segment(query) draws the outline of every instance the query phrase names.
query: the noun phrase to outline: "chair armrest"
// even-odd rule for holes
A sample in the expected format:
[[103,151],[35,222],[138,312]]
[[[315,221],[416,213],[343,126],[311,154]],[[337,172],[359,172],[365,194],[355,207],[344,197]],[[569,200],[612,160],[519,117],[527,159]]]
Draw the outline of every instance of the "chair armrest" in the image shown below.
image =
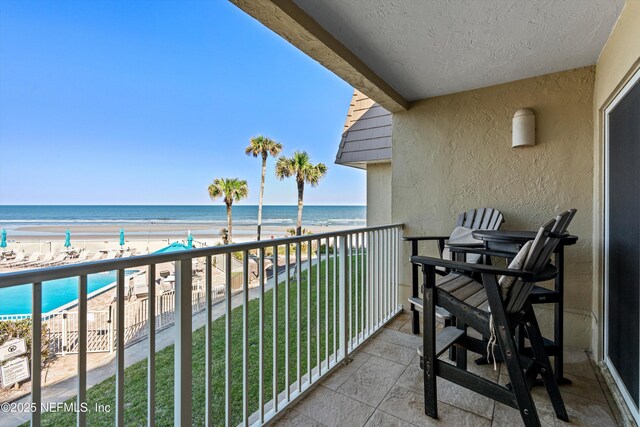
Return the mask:
[[482,247],[461,246],[455,245],[447,245],[448,249],[453,253],[469,253],[481,255],[493,256],[510,259],[514,258],[517,254],[517,252],[503,251],[494,250],[486,249]]
[[439,240],[448,240],[450,236],[403,236],[402,240],[409,241],[420,241]]
[[421,256],[412,256],[410,262],[424,266],[443,267],[445,268],[473,273],[501,275],[516,277],[520,278],[524,281],[529,282],[539,282],[548,280],[554,278],[557,274],[557,270],[555,266],[548,264],[537,273],[529,271],[512,269],[490,265],[468,263],[456,261],[445,260],[437,258]]
[[414,237],[408,236],[410,237],[403,237],[403,240],[410,242],[412,247],[412,251],[411,255],[418,255],[417,250],[418,252],[418,241],[437,241],[438,249],[441,258],[443,256],[443,252],[445,247],[445,243],[449,238],[449,236],[426,236]]

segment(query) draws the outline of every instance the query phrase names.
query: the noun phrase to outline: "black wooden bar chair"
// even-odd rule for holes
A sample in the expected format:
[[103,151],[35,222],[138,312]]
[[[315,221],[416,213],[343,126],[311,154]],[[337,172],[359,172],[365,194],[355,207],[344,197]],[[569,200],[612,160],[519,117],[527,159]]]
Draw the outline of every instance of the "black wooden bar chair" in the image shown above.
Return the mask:
[[[432,241],[437,243],[437,248],[441,259],[451,260],[457,255],[449,250],[449,244],[457,246],[455,247],[469,248],[469,245],[465,238],[457,239],[455,234],[460,230],[464,235],[464,228],[470,231],[475,230],[498,230],[504,221],[504,216],[499,210],[492,208],[477,208],[460,213],[457,218],[454,229],[452,234],[448,236],[434,235],[430,236],[406,236],[402,239],[411,243],[411,255],[415,256],[419,255],[419,242],[424,241]],[[418,266],[414,264],[412,274],[412,298],[420,299]],[[412,331],[415,335],[419,333],[419,311],[411,299],[412,321]],[[455,324],[455,321],[449,313],[442,309],[438,309],[437,318],[447,326]],[[478,262],[482,259],[480,255],[471,254],[464,256],[466,261],[471,262]],[[442,276],[446,276],[450,272],[445,268],[436,268],[436,273]],[[454,353],[452,352],[450,357],[454,358]],[[483,246],[480,242],[478,246]]]
[[[566,211],[542,226],[533,241],[526,243],[507,268],[418,256],[413,256],[410,261],[422,267],[424,301],[411,301],[420,305],[423,312],[423,344],[419,350],[424,370],[425,414],[437,419],[437,397],[436,380],[438,376],[519,410],[525,426],[540,426],[540,421],[530,391],[537,377],[541,376],[557,416],[561,420],[568,421],[567,413],[547,355],[544,350],[544,344],[534,312],[528,298],[535,284],[555,277],[557,270],[549,261],[550,256],[561,238],[572,215],[571,211]],[[466,370],[466,350],[481,354],[487,354],[487,342],[467,335],[468,326],[486,337],[490,337],[491,351],[503,361],[509,375],[510,387],[505,387],[474,374]],[[436,307],[441,307],[457,318],[456,326],[447,326],[436,336]],[[518,326],[528,335],[532,356],[522,354],[516,345],[515,332]],[[457,348],[455,366],[438,359],[440,355],[453,346]],[[437,266],[447,268],[452,272],[443,278],[437,278],[435,270]],[[481,276],[482,284],[470,278],[473,273]]]

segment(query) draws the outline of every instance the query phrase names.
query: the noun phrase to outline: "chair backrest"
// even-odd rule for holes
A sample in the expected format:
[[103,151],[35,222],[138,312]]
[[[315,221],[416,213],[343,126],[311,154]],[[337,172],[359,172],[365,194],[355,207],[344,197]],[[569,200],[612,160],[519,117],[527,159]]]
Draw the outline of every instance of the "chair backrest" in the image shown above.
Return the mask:
[[[480,208],[476,209],[472,209],[466,212],[459,214],[455,225],[454,234],[458,227],[464,227],[471,230],[498,230],[504,220],[503,214],[498,210],[491,208]],[[473,263],[478,263],[481,259],[481,255],[473,254],[466,254],[466,262]],[[446,247],[442,249],[441,256],[444,259],[452,259],[452,255],[449,249]],[[464,246],[467,242],[463,243],[450,240],[450,244],[460,245]],[[462,234],[471,237],[471,233],[466,234],[463,232]],[[477,243],[483,243],[479,240],[476,240]]]
[[[565,233],[576,212],[575,208],[560,214],[555,218],[544,224],[539,230],[532,243],[522,269],[536,273],[546,266],[549,261],[551,255],[555,250],[561,239],[561,235]],[[511,313],[519,311],[525,303],[532,289],[534,284],[517,279],[513,285],[509,293],[508,299],[505,303],[506,311]]]
[[477,230],[497,230],[504,221],[504,218],[502,213],[496,209],[490,208],[480,208],[476,209],[472,209],[466,212],[461,213],[458,217],[455,226],[461,226]]

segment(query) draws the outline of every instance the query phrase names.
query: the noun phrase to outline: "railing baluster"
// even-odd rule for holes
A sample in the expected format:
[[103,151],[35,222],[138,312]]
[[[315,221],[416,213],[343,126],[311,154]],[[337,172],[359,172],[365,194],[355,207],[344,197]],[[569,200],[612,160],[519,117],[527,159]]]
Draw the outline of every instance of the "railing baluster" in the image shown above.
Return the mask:
[[212,313],[213,300],[212,291],[212,275],[213,273],[212,258],[209,254],[205,259],[205,299],[206,303],[205,312],[205,386],[205,425],[213,425],[212,400],[212,382],[213,368],[212,346],[213,342],[212,325],[213,320]]
[[384,320],[387,321],[390,311],[390,279],[389,272],[390,268],[389,259],[389,230],[383,230],[384,247],[383,259],[384,257],[384,282],[385,304],[384,309],[385,313]]
[[311,293],[312,271],[312,249],[311,240],[307,240],[307,245],[307,306],[307,317],[306,321],[307,325],[307,362],[308,384],[310,385],[312,382],[311,351],[311,323],[312,319],[311,306]]
[[386,297],[385,274],[385,270],[386,270],[384,253],[385,251],[384,230],[379,230],[379,254],[380,276],[380,294],[381,296],[380,301],[381,305],[380,310],[380,326],[383,323],[386,315]]
[[124,427],[124,395],[125,367],[124,362],[125,348],[124,344],[125,332],[124,326],[125,326],[124,280],[125,274],[123,269],[117,270],[117,280],[116,291],[117,295],[116,300],[117,309],[116,314],[116,392],[116,410],[115,423],[117,427]]
[[376,240],[377,234],[375,231],[371,233],[371,242],[372,246],[371,251],[371,271],[373,294],[372,305],[372,328],[373,330],[377,329],[378,309],[378,282],[377,259],[377,238]]
[[297,355],[296,359],[297,365],[297,390],[299,394],[301,391],[302,383],[301,360],[301,255],[302,257],[301,248],[301,244],[297,242],[296,247],[296,318],[296,341]]
[[353,294],[353,277],[351,269],[351,265],[352,245],[351,235],[346,235],[346,249],[347,257],[345,260],[347,267],[348,289],[348,297],[347,301],[350,301],[346,306],[348,322],[348,334],[349,342],[348,351],[351,351],[353,346],[353,324],[352,309],[351,298]]
[[389,240],[389,250],[388,248],[389,266],[389,317],[395,312],[394,301],[394,255],[395,251],[394,242],[394,232],[393,228],[388,230]]
[[372,333],[375,328],[375,273],[373,268],[374,264],[374,237],[372,232],[368,232],[367,264],[369,283],[370,298],[369,305],[369,325],[370,333]]
[[249,254],[246,249],[243,253],[243,418],[244,426],[248,426],[249,411],[248,394],[248,346],[249,348],[248,340],[249,318],[248,314],[249,310],[249,267],[248,269]]
[[272,378],[273,398],[273,405],[274,413],[277,413],[279,405],[278,398],[278,318],[278,297],[279,291],[278,264],[278,246],[274,244],[273,249],[273,297],[272,299],[273,303],[273,346],[273,374]]
[[338,359],[338,334],[337,305],[338,301],[337,290],[337,283],[338,245],[338,241],[335,235],[333,238],[333,279],[332,283],[333,287],[333,343],[334,363],[337,363]]
[[329,354],[329,258],[329,238],[326,239],[325,254],[325,357],[328,370],[330,363]]
[[175,326],[174,363],[174,425],[188,425],[192,423],[192,310],[191,302],[192,288],[192,258],[175,261],[175,301],[174,322]]
[[259,385],[259,412],[260,424],[264,424],[264,311],[265,277],[265,250],[262,246],[259,251],[259,287],[260,291],[259,296]]
[[[82,408],[86,405],[87,367],[87,275],[80,275],[78,283],[78,317],[77,321],[78,345],[78,357],[77,362],[78,374],[77,407]],[[77,414],[77,426],[80,427],[86,426],[86,412],[80,409]]]
[[389,274],[388,272],[389,280],[389,285],[388,283],[389,291],[389,310],[388,319],[391,315],[394,312],[393,301],[394,294],[393,289],[394,289],[393,282],[394,269],[393,268],[393,241],[394,243],[393,236],[393,230],[389,229],[387,232],[388,236],[388,254]]
[[318,376],[322,375],[321,374],[321,323],[322,322],[321,315],[321,300],[320,296],[321,294],[320,290],[321,278],[321,248],[320,250],[321,241],[319,238],[316,243],[317,260],[316,273],[316,342],[316,353],[318,372]]
[[156,265],[152,264],[148,266],[148,276],[147,280],[148,290],[148,298],[147,302],[148,308],[148,315],[147,319],[148,325],[148,353],[147,370],[148,377],[147,400],[148,404],[147,411],[147,425],[151,427],[155,425],[155,357],[156,327],[155,323],[156,313],[155,309],[156,291],[156,285],[155,281],[156,271]]
[[394,235],[395,233],[394,242],[394,310],[396,310],[398,306],[398,272],[399,264],[398,266],[399,252],[399,233],[397,228],[394,228]]
[[377,280],[378,288],[378,317],[376,326],[380,328],[384,314],[383,309],[384,298],[383,289],[383,276],[382,253],[382,234],[381,230],[378,230],[377,233],[376,245],[377,249],[377,259],[376,259],[378,282]]
[[289,356],[290,350],[290,246],[288,243],[285,247],[285,256],[286,260],[285,273],[286,277],[285,282],[285,379],[286,401],[290,401],[290,374],[289,376],[290,364]]
[[351,255],[354,259],[353,262],[355,294],[354,304],[351,305],[356,308],[354,308],[355,321],[355,342],[356,346],[360,341],[359,330],[359,315],[361,308],[359,305],[359,287],[358,262],[359,259],[358,254],[358,236],[359,235],[355,234],[350,237],[354,243],[355,247],[355,254]]
[[364,264],[365,253],[364,252],[364,233],[358,233],[359,250],[361,250],[360,257],[360,266],[361,292],[361,322],[362,338],[364,341],[366,334],[366,284],[366,280]]
[[340,331],[340,351],[341,359],[348,363],[349,342],[348,317],[348,288],[347,277],[348,273],[347,254],[347,237],[343,235],[339,237],[339,252],[340,268],[338,276],[339,276],[339,301],[340,321],[339,325]]
[[231,427],[231,419],[232,415],[231,411],[232,397],[231,393],[232,379],[231,355],[232,347],[232,297],[232,253],[228,252],[225,258],[225,423],[226,427]]
[[39,427],[41,424],[41,380],[42,362],[41,358],[42,354],[42,282],[37,282],[32,284],[32,337],[31,360],[31,370],[32,376],[31,381],[32,389],[31,396],[34,409],[31,415],[31,427]]

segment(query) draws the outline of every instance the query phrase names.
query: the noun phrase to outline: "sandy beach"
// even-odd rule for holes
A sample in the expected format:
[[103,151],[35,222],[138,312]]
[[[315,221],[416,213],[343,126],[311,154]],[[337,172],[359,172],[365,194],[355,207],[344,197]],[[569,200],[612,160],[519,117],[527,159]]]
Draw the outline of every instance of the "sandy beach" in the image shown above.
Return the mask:
[[[191,232],[195,247],[201,247],[215,245],[221,243],[220,232],[220,226],[200,223],[181,223],[177,224],[165,223],[133,224],[114,224],[76,225],[47,225],[21,226],[12,231],[8,247],[18,250],[30,252],[37,251],[62,250],[66,231],[69,227],[73,247],[90,251],[102,250],[119,247],[119,234],[122,227],[125,231],[125,247],[135,249],[139,252],[152,252],[166,246],[175,241],[186,243],[187,233]],[[239,225],[233,227],[233,241],[238,243],[257,240],[256,226]],[[262,231],[262,239],[280,238],[288,236],[287,230],[291,226],[263,226]],[[302,226],[313,234],[358,228],[354,226],[337,225],[325,226]]]

